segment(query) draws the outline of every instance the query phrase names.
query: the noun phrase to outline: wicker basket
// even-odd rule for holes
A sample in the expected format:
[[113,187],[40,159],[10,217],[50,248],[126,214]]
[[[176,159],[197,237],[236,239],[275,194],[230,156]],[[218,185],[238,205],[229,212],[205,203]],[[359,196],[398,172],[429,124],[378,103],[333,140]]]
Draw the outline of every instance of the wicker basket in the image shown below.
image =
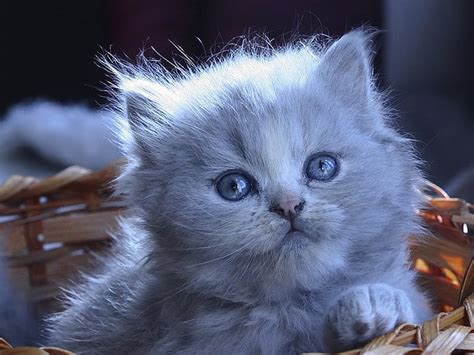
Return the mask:
[[[100,251],[109,245],[108,233],[116,227],[116,218],[125,207],[120,198],[112,195],[111,182],[116,176],[120,163],[96,172],[77,167],[71,167],[52,177],[42,180],[25,177],[11,177],[0,189],[0,240],[6,251],[9,269],[18,285],[38,307],[44,313],[59,310],[55,298],[59,293],[59,287],[79,269],[83,270],[91,267],[94,251]],[[346,352],[350,354],[372,354],[379,353],[402,354],[407,353],[446,354],[456,350],[474,352],[474,335],[470,334],[474,327],[474,296],[470,296],[474,291],[473,277],[474,267],[469,267],[474,254],[473,238],[474,234],[474,207],[462,200],[450,198],[438,187],[428,183],[426,193],[429,208],[419,212],[429,226],[433,235],[423,236],[427,242],[412,245],[413,264],[421,274],[420,282],[434,297],[434,305],[440,312],[436,318],[420,326],[405,324],[385,336],[375,339],[364,348]]]
[[84,270],[90,265],[93,257],[91,251],[99,251],[108,245],[109,239],[108,233],[116,227],[116,218],[123,208],[123,203],[119,198],[113,197],[110,183],[116,177],[119,167],[115,165],[96,172],[74,166],[67,169],[52,177],[42,180],[29,177],[12,176],[0,189],[0,243],[6,251],[8,264],[14,280],[19,288],[24,289],[30,300],[38,305],[40,312],[45,313],[58,310],[55,300],[59,293],[59,287],[78,269]]

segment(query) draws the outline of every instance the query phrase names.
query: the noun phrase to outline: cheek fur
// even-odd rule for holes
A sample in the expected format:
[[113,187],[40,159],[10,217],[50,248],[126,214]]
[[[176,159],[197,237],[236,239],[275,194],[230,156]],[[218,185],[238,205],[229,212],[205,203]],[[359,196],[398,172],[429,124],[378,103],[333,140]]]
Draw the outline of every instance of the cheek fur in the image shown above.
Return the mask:
[[340,233],[344,229],[346,213],[342,207],[338,204],[319,200],[317,201],[308,199],[304,210],[300,217],[297,221],[308,236],[314,241],[319,241],[322,239],[330,239],[339,238]]
[[213,189],[209,188],[202,193],[196,189],[194,193],[182,194],[175,193],[171,194],[173,201],[173,209],[174,213],[166,223],[173,225],[176,231],[176,238],[191,248],[205,248],[215,245],[217,253],[238,251],[253,253],[263,253],[274,247],[275,243],[279,241],[280,235],[285,236],[282,232],[282,225],[286,224],[283,219],[272,216],[268,209],[257,197],[249,196],[241,201],[227,201],[220,197]]

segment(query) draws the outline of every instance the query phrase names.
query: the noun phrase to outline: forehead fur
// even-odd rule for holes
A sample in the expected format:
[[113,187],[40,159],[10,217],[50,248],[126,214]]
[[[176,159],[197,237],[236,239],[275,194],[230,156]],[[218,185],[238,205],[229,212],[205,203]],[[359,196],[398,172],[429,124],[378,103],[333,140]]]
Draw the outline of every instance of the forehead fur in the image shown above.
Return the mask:
[[180,74],[173,79],[166,75],[149,77],[148,72],[135,73],[134,77],[123,80],[122,91],[137,91],[148,96],[150,105],[154,104],[158,106],[162,112],[170,117],[178,116],[185,111],[190,111],[194,116],[206,115],[223,109],[227,110],[240,109],[239,104],[253,111],[260,111],[265,103],[287,98],[293,89],[300,89],[307,84],[319,61],[319,53],[312,47],[305,45],[298,47],[290,47],[279,51],[269,52],[256,56],[248,52],[239,52],[230,57],[214,62],[207,66],[197,68]]
[[[370,38],[364,31],[354,31],[329,46],[313,37],[275,49],[268,45],[263,47],[252,41],[200,66],[191,66],[186,69],[178,67],[173,71],[168,71],[158,64],[146,60],[138,67],[128,66],[113,60],[106,64],[116,77],[119,90],[119,99],[126,108],[129,121],[139,122],[142,127],[167,129],[171,125],[179,127],[183,120],[199,122],[201,118],[207,118],[213,114],[247,110],[258,116],[275,106],[294,105],[298,103],[323,98],[330,93],[344,102],[339,104],[347,107],[370,106],[379,110],[381,101],[373,98],[374,91],[370,89],[372,81],[369,68],[370,54],[368,43]],[[165,123],[160,128],[159,123]]]
[[222,95],[228,89],[237,86],[245,91],[246,84],[261,85],[269,84],[269,80],[273,79],[273,84],[279,81],[298,85],[317,64],[320,54],[325,51],[328,39],[316,36],[292,42],[283,47],[275,48],[270,45],[270,41],[264,38],[245,39],[241,45],[234,44],[232,48],[212,57],[204,64],[196,65],[189,60],[187,68],[177,65],[171,70],[166,69],[160,63],[141,57],[137,66],[126,63],[110,56],[103,58],[102,63],[111,73],[114,79],[119,101],[123,100],[121,94],[131,92],[145,91],[148,96],[159,104],[170,114],[180,110],[185,102],[194,101],[195,107],[209,108],[212,103],[218,105]]
[[255,110],[262,107],[265,102],[271,102],[278,99],[284,99],[283,90],[288,94],[292,88],[302,88],[307,82],[318,63],[318,55],[309,46],[296,49],[291,48],[268,56],[254,57],[248,54],[241,54],[212,67],[207,71],[201,72],[187,80],[178,82],[174,87],[175,93],[179,95],[182,103],[190,99],[197,105],[197,109],[211,106],[217,108],[221,108],[222,99],[228,98],[238,104],[240,99],[242,104],[249,105]]

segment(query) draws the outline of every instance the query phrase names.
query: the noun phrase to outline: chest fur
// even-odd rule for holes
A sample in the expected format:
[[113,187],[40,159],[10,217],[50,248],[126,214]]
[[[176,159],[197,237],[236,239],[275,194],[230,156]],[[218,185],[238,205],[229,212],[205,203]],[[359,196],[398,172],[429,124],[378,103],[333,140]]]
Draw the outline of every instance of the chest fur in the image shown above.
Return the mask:
[[[174,328],[160,343],[164,345],[173,343],[181,349],[174,349],[159,347],[161,352],[166,349],[186,353],[212,353],[221,352],[255,354],[272,354],[295,353],[305,350],[320,349],[321,330],[322,317],[319,311],[308,304],[301,305],[287,302],[268,305],[260,305],[252,307],[221,307],[221,308],[206,306],[199,309],[192,318],[180,324],[179,329]],[[186,340],[174,338],[179,334],[186,334]]]

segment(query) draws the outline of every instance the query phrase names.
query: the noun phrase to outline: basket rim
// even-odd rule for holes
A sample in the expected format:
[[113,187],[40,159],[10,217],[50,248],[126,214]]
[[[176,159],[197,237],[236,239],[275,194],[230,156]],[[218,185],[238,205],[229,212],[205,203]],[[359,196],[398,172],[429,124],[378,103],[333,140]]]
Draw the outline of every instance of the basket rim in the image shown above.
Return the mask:
[[95,171],[78,166],[71,166],[63,170],[52,176],[41,179],[29,176],[14,175],[7,179],[0,187],[0,203],[12,203],[39,196],[51,194],[62,189],[74,188],[76,190],[84,192],[95,191],[99,185],[104,187],[110,185],[116,178],[124,163],[123,160],[119,160],[101,169]]

